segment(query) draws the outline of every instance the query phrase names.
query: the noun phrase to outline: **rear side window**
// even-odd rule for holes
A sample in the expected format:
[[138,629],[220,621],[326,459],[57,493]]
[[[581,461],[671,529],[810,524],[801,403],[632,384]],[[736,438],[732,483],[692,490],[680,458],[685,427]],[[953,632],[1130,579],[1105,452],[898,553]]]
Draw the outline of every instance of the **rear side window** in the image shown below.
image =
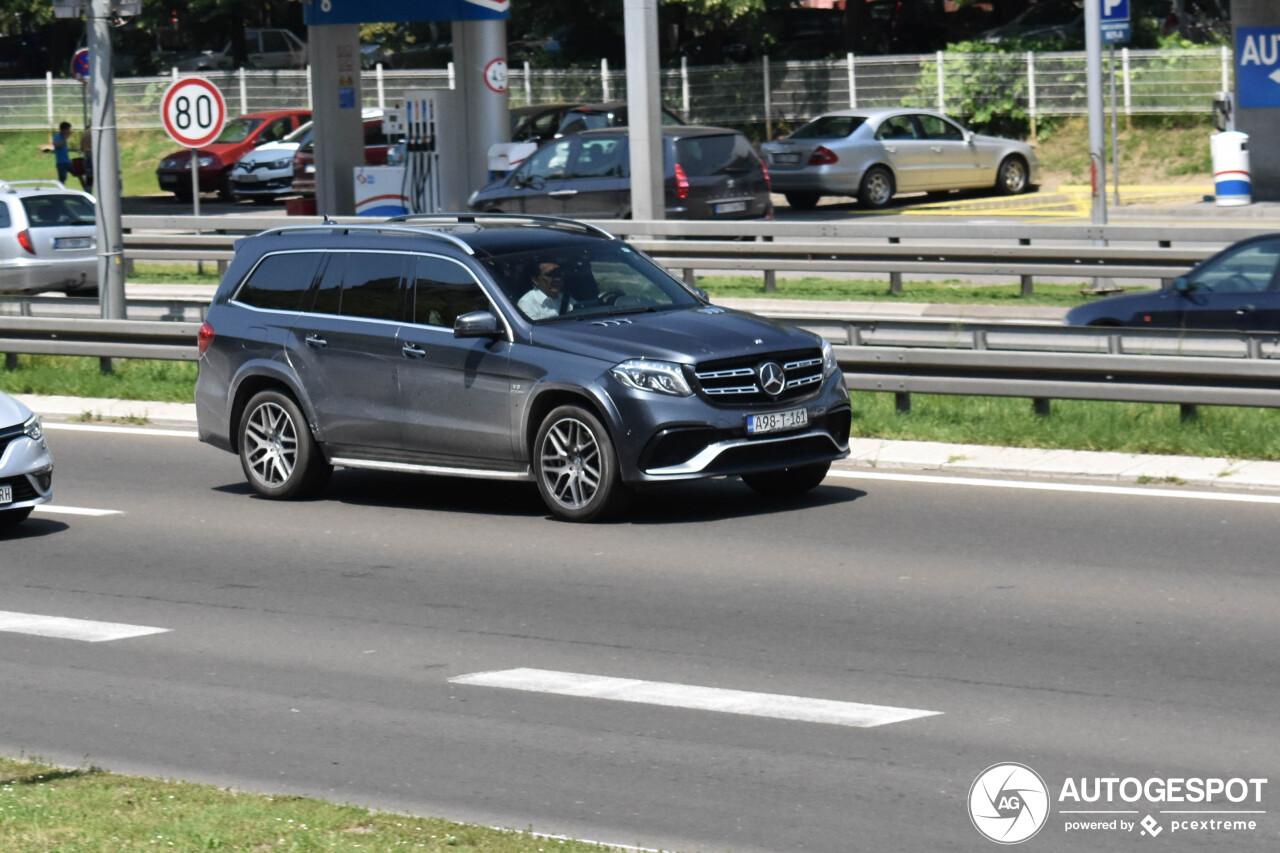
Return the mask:
[[689,177],[702,177],[731,172],[748,172],[757,166],[758,160],[746,137],[740,134],[727,134],[723,135],[691,137],[677,140],[676,145],[677,162],[682,166]]
[[270,255],[263,259],[240,288],[235,297],[236,301],[255,307],[270,310],[297,311],[301,309],[304,296],[310,288],[320,264],[321,255],[317,252],[292,252]]
[[0,228],[7,228],[12,227],[12,221],[10,212],[7,203],[0,199]]
[[489,309],[489,303],[485,294],[468,271],[457,263],[438,258],[418,257],[415,263],[413,321],[418,324],[452,328],[458,316],[469,312]]
[[402,282],[407,256],[393,253],[354,253],[336,252],[331,254],[320,281],[311,310],[316,313],[401,322],[404,315]]
[[582,142],[570,176],[576,178],[596,178],[621,176],[623,173],[621,159],[622,147],[620,138],[593,138]]
[[848,137],[855,130],[865,122],[865,118],[860,116],[821,116],[800,127],[788,137],[792,139],[834,139]]
[[84,197],[76,195],[41,195],[23,198],[21,202],[26,212],[29,224],[32,228],[84,225],[91,225],[95,223],[94,206]]

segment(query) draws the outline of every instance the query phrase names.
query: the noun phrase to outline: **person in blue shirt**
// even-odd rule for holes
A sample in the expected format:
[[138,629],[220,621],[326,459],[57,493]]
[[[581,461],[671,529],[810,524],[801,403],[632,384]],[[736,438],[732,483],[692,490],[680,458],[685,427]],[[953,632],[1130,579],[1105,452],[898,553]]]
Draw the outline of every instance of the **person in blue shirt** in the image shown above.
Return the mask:
[[58,177],[59,182],[65,183],[72,170],[69,144],[71,136],[72,124],[64,121],[59,126],[58,132],[53,135],[52,140]]

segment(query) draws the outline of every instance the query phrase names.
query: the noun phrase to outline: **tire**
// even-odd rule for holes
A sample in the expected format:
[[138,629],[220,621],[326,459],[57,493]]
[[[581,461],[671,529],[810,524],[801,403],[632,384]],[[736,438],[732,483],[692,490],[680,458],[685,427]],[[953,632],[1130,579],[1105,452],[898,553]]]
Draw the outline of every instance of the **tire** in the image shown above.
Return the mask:
[[32,512],[33,507],[26,507],[18,509],[0,511],[0,529],[8,528],[17,525],[26,519]]
[[858,199],[863,206],[870,209],[882,209],[887,206],[894,194],[895,190],[893,175],[887,167],[877,165],[872,167],[864,174],[859,188]]
[[547,415],[537,433],[532,453],[535,478],[542,498],[554,515],[566,521],[587,522],[602,520],[620,509],[626,501],[628,491],[620,479],[617,455],[607,430],[593,414],[579,405],[570,404],[556,407]]
[[241,418],[239,428],[239,454],[246,479],[258,494],[271,499],[288,500],[303,498],[315,494],[326,482],[332,470],[316,444],[303,414],[292,398],[278,391],[268,390],[257,393],[248,403]]
[[1029,187],[1028,176],[1028,168],[1025,160],[1018,156],[1012,155],[1005,158],[999,166],[995,187],[998,192],[1003,195],[1016,195],[1027,191]]
[[798,210],[811,210],[815,208],[820,198],[820,193],[807,191],[803,192],[784,193],[784,196],[790,208]]
[[831,463],[827,461],[778,470],[742,475],[744,483],[759,494],[776,499],[797,497],[810,491],[824,480],[829,470]]
[[217,193],[219,200],[224,201],[235,201],[234,194],[231,184],[229,174],[224,173],[218,180]]

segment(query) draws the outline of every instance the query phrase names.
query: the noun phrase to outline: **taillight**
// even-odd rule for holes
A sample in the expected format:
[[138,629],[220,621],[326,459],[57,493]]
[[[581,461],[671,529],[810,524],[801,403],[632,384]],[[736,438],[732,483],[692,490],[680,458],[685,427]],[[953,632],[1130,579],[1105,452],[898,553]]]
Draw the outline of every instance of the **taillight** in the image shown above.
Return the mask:
[[831,150],[824,146],[818,146],[813,152],[808,162],[810,166],[830,165],[838,162],[838,156]]
[[770,188],[770,178],[769,171],[766,164],[765,164],[762,159],[760,163],[766,187],[766,188]]
[[214,338],[215,334],[213,326],[206,320],[202,324],[198,332],[197,340],[198,346],[198,356],[203,357]]
[[36,251],[32,241],[30,231],[25,229],[17,234],[16,238],[20,246],[30,254],[35,255]]
[[690,191],[690,184],[686,173],[682,166],[678,162],[675,166],[676,194],[679,199],[686,199]]

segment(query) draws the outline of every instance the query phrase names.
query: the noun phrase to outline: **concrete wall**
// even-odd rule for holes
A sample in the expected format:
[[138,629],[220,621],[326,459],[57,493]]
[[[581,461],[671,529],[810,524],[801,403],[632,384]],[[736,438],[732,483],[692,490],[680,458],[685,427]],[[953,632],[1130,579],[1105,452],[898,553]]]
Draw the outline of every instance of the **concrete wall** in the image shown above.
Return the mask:
[[[1268,108],[1236,108],[1236,129],[1248,134],[1253,198],[1257,200],[1280,200],[1280,137],[1280,107]],[[1232,0],[1231,5],[1234,44],[1236,27],[1280,27],[1280,3],[1276,0]],[[1237,104],[1241,101],[1237,84],[1235,99]],[[1280,83],[1268,83],[1275,86],[1280,90]]]

